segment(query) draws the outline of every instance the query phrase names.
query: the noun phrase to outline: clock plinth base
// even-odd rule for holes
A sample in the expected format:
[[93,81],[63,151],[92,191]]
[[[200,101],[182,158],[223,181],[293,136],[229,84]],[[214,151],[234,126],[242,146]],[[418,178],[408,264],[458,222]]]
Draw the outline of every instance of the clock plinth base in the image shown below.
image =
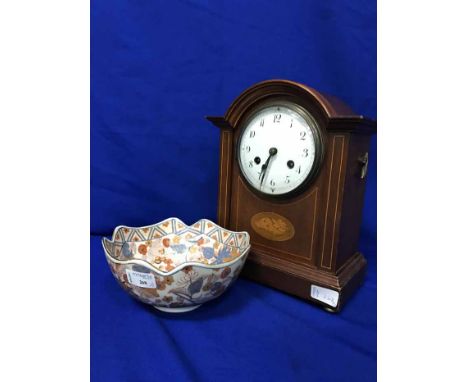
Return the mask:
[[[338,312],[352,295],[355,290],[363,283],[365,274],[367,263],[363,255],[358,252],[351,256],[349,260],[335,273],[329,272],[314,268],[298,265],[291,267],[291,263],[285,263],[280,259],[275,259],[252,250],[243,269],[242,276],[292,295],[296,296],[309,302],[321,305],[329,312]],[[336,306],[331,306],[328,304],[311,297],[311,289],[312,285],[328,289],[337,292],[339,297]]]

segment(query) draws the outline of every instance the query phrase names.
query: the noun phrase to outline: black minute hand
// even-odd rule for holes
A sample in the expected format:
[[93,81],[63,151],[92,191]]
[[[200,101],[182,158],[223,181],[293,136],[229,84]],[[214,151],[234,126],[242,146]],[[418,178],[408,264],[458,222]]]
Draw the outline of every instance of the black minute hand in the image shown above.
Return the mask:
[[276,155],[278,150],[274,147],[273,147],[269,149],[269,156],[264,164],[262,165],[261,172],[260,177],[261,175],[260,187],[262,186],[264,178],[265,178],[266,172],[270,161],[273,156]]

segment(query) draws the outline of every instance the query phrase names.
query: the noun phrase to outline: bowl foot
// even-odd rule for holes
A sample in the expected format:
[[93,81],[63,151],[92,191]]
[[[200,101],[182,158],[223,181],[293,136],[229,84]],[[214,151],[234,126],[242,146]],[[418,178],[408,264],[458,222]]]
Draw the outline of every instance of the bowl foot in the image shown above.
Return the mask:
[[183,313],[191,311],[196,309],[202,305],[200,304],[198,305],[197,305],[186,307],[181,307],[173,308],[154,306],[154,308],[156,308],[158,310],[169,313]]

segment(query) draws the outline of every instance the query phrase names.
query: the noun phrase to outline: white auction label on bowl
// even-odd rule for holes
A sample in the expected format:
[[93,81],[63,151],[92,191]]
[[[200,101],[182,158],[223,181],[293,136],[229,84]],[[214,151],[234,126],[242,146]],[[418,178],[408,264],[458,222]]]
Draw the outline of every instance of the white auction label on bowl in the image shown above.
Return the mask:
[[311,285],[311,297],[335,308],[337,306],[339,298],[339,294],[337,291],[322,287],[314,285]]
[[156,288],[156,284],[155,279],[153,274],[140,272],[128,269],[126,269],[126,271],[127,277],[130,283],[136,286],[144,288]]

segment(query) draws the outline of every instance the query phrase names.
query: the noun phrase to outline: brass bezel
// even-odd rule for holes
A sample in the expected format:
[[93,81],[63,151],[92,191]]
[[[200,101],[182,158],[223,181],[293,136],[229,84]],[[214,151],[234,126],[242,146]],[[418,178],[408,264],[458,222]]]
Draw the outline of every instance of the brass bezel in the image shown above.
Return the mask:
[[[305,107],[293,101],[287,99],[287,97],[270,97],[269,99],[258,103],[240,120],[239,127],[239,133],[237,137],[235,156],[242,178],[250,189],[257,194],[265,198],[270,198],[276,200],[288,199],[296,196],[304,192],[311,183],[318,175],[323,163],[325,147],[324,142],[324,135],[318,121],[312,115]],[[280,194],[270,194],[262,191],[253,186],[245,175],[238,153],[240,152],[240,142],[246,128],[259,112],[270,107],[280,107],[288,108],[299,114],[307,123],[311,131],[314,138],[315,152],[314,162],[308,175],[300,185],[288,192]]]

